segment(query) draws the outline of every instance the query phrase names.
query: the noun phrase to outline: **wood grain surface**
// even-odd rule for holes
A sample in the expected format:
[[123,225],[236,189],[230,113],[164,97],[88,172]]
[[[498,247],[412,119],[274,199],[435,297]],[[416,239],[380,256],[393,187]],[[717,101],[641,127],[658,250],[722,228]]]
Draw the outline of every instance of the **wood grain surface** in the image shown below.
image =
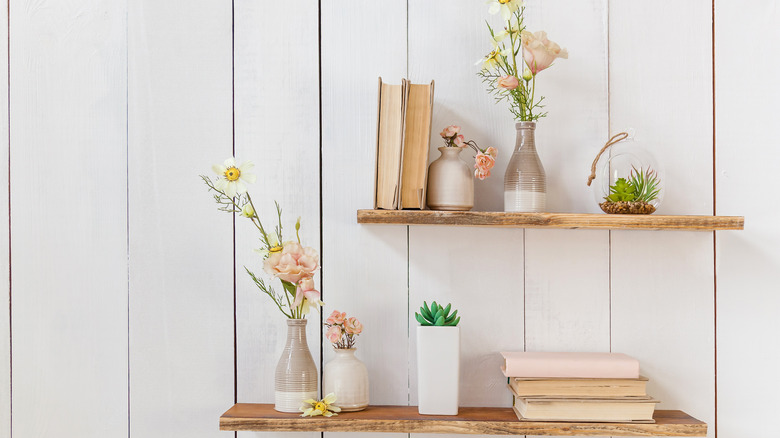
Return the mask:
[[270,404],[236,404],[220,417],[220,430],[227,431],[249,430],[254,431],[317,431],[434,433],[504,435],[547,435],[580,436],[606,435],[631,436],[706,436],[707,425],[681,411],[655,411],[654,418],[657,423],[643,424],[611,423],[537,422],[519,421],[511,408],[475,407],[461,407],[458,416],[419,415],[416,406],[370,406],[364,411],[340,414],[331,418],[319,417],[303,418],[296,414],[277,413]]
[[738,230],[744,228],[744,218],[740,216],[642,215],[622,215],[559,213],[517,213],[472,211],[464,212],[450,212],[427,210],[357,210],[357,223],[368,224],[438,225],[514,227],[523,228],[600,229],[684,230],[689,231]]

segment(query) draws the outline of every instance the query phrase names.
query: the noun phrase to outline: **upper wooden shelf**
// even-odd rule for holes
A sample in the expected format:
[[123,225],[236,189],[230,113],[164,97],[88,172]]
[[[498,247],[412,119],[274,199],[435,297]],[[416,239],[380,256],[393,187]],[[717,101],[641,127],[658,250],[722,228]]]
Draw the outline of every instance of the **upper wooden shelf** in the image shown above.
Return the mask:
[[464,211],[458,212],[425,210],[357,210],[357,223],[366,224],[437,225],[533,228],[584,229],[630,229],[708,231],[719,230],[742,230],[744,226],[744,216],[711,216],[639,215],[557,213],[523,213]]
[[238,403],[220,417],[220,431],[267,431],[364,432],[435,433],[506,435],[611,436],[707,436],[707,424],[696,419],[681,411],[667,410],[656,410],[654,414],[655,424],[622,423],[544,422],[519,421],[511,408],[488,408],[460,407],[458,416],[435,416],[418,414],[416,406],[371,406],[360,412],[343,413],[333,417],[301,417],[297,414],[287,414],[274,411],[272,404],[252,404]]

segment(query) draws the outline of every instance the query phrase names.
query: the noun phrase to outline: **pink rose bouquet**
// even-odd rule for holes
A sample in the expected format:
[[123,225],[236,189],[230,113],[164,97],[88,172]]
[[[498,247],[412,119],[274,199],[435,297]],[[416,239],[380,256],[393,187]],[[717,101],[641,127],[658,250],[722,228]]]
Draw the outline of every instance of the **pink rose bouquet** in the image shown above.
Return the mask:
[[467,146],[471,147],[476,152],[475,161],[475,177],[482,180],[490,176],[490,170],[494,167],[497,154],[497,149],[493,147],[489,147],[483,150],[478,146],[476,142],[472,140],[466,141],[463,135],[459,134],[461,127],[454,125],[450,125],[443,130],[440,134],[445,142],[445,147],[459,147],[463,148]]
[[495,95],[497,101],[507,100],[510,110],[516,119],[522,121],[535,121],[547,114],[541,112],[543,96],[535,97],[536,76],[540,72],[550,67],[557,58],[568,59],[568,51],[549,39],[544,31],[534,33],[527,31],[524,22],[524,4],[519,0],[490,0],[489,12],[492,14],[501,13],[503,24],[503,31],[497,32],[488,24],[492,49],[486,56],[476,63],[481,66],[479,75],[487,86],[488,92]]
[[333,344],[335,349],[349,349],[354,347],[355,343],[355,337],[361,333],[363,329],[362,324],[354,317],[347,317],[346,313],[334,310],[324,324],[327,328],[325,337]]
[[266,230],[257,214],[251,197],[247,190],[245,182],[255,182],[255,177],[247,172],[254,166],[250,162],[237,166],[234,158],[230,158],[221,165],[212,166],[218,177],[214,182],[207,176],[200,175],[210,191],[214,192],[214,198],[219,206],[219,210],[238,214],[249,219],[259,232],[262,245],[256,252],[263,257],[263,269],[270,276],[280,280],[284,292],[278,294],[272,286],[246,268],[245,269],[259,289],[271,298],[282,313],[289,319],[302,319],[308,314],[311,308],[323,305],[320,299],[320,292],[316,290],[313,277],[319,268],[319,257],[316,249],[302,246],[299,234],[300,226],[300,217],[295,225],[295,240],[283,241],[281,211],[277,202],[276,209],[278,223],[273,232]]

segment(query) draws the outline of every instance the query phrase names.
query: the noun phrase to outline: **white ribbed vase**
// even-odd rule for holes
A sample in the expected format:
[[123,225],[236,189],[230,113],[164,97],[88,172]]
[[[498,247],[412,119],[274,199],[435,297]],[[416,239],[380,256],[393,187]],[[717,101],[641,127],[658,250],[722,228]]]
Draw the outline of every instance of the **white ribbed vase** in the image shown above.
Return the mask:
[[369,382],[367,369],[364,363],[355,356],[356,349],[339,349],[334,349],[336,357],[325,365],[323,371],[323,394],[336,393],[336,405],[346,412],[363,410],[369,405]]
[[275,410],[290,413],[299,413],[304,399],[317,399],[317,369],[309,350],[306,338],[306,319],[287,319],[288,328],[286,345],[276,368],[275,379]]

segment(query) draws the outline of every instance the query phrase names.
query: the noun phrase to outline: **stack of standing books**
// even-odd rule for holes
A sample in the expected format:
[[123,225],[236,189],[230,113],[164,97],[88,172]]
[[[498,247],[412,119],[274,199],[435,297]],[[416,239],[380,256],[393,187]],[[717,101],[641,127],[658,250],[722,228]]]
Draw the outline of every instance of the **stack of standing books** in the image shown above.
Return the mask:
[[514,397],[513,409],[521,421],[616,422],[653,423],[653,412],[658,401],[647,395],[646,390],[647,378],[639,376],[639,361],[624,354],[616,353],[553,353],[531,352],[502,352],[505,362],[501,370],[508,379],[509,387]]
[[379,77],[378,108],[374,209],[421,209],[425,207],[428,159],[432,117],[434,81],[427,84],[413,84],[404,78],[399,85],[387,84]]

